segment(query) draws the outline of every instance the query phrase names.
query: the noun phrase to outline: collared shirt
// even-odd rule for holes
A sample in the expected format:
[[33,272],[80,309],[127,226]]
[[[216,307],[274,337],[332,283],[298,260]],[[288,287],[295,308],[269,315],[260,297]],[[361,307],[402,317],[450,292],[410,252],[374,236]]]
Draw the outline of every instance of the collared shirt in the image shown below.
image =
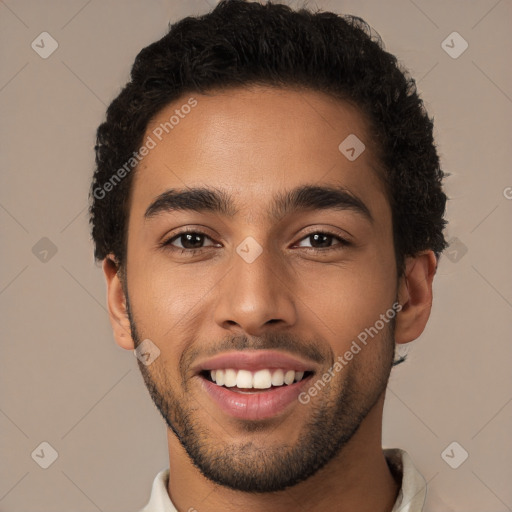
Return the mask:
[[[414,466],[412,461],[408,454],[404,451],[399,449],[385,449],[384,454],[394,477],[402,484],[394,506],[391,512],[433,512],[433,509],[428,508],[424,508],[426,495],[426,483],[424,478]],[[156,476],[153,483],[150,500],[148,503],[140,512],[178,512],[169,497],[167,490],[169,475],[169,468],[164,468]]]

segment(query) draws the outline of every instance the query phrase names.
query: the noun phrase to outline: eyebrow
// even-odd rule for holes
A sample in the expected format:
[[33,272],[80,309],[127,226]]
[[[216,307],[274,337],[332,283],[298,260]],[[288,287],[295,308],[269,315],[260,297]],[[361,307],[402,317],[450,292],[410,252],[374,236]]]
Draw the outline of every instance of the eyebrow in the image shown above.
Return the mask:
[[[279,192],[272,200],[268,215],[271,220],[276,221],[291,213],[302,210],[348,210],[357,213],[373,223],[373,218],[368,208],[362,200],[343,187],[304,185],[285,192]],[[150,219],[159,215],[179,211],[193,211],[203,213],[214,213],[233,218],[238,212],[231,197],[224,191],[213,188],[200,187],[179,190],[175,189],[168,190],[161,194],[150,204],[145,213],[145,219]]]

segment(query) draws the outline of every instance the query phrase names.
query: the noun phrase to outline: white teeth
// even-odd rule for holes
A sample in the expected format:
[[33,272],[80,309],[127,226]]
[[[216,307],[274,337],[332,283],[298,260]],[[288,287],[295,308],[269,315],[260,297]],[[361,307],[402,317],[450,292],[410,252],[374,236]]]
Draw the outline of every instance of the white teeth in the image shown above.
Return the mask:
[[303,379],[304,375],[304,371],[295,371],[291,370],[285,371],[281,369],[272,370],[270,369],[263,369],[253,373],[247,370],[237,370],[229,368],[230,369],[219,369],[210,371],[210,375],[213,382],[220,386],[224,386],[229,388],[236,387],[242,389],[267,389],[273,386],[277,387],[285,384],[290,385]]
[[294,382],[295,376],[295,371],[291,370],[290,370],[286,372],[284,376],[284,383],[288,385],[292,384]]
[[220,386],[224,385],[224,379],[225,375],[224,374],[224,370],[217,370],[216,373],[216,383]]
[[255,373],[253,379],[253,387],[257,389],[265,389],[270,388],[272,384],[271,379],[271,374],[269,370],[260,370]]
[[239,388],[252,388],[253,386],[253,377],[251,372],[247,370],[239,370],[236,379],[236,386]]
[[224,386],[229,387],[233,387],[237,385],[237,372],[233,369],[226,369],[224,372]]
[[273,386],[282,386],[284,383],[284,374],[283,370],[279,369],[275,371],[274,371],[272,375],[271,382]]

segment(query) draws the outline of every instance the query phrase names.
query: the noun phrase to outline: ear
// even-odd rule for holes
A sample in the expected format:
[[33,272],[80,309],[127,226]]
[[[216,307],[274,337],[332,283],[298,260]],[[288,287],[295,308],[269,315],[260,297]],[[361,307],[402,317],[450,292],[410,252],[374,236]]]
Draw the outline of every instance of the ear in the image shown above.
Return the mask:
[[402,307],[396,318],[395,331],[395,339],[396,343],[406,343],[417,339],[423,331],[429,318],[432,304],[432,284],[437,266],[437,261],[433,251],[425,251],[413,257],[406,258],[404,275],[400,278],[398,292],[398,299]]
[[102,267],[107,283],[107,303],[110,320],[112,326],[114,337],[118,345],[124,349],[131,350],[135,348],[131,333],[130,324],[126,306],[126,299],[125,294],[119,273],[118,265],[114,256],[110,254],[103,260]]

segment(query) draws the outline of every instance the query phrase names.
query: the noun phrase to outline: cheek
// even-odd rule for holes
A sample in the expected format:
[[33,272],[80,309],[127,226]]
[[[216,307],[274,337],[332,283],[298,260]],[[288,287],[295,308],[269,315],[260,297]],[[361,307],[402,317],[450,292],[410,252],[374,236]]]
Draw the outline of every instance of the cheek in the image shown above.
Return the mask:
[[373,326],[395,301],[396,285],[393,272],[389,272],[389,267],[367,261],[362,263],[324,267],[300,271],[295,276],[300,285],[294,287],[298,299],[297,304],[304,315],[315,323],[317,330],[321,330],[336,355],[344,353],[358,336],[367,329]]
[[139,330],[148,337],[172,343],[173,348],[179,352],[180,344],[188,340],[187,328],[193,323],[197,326],[197,320],[203,309],[203,304],[215,283],[212,271],[208,272],[197,267],[192,271],[184,266],[173,264],[158,258],[152,260],[148,258],[141,264],[132,260],[128,273],[128,282],[131,306],[135,316]]

